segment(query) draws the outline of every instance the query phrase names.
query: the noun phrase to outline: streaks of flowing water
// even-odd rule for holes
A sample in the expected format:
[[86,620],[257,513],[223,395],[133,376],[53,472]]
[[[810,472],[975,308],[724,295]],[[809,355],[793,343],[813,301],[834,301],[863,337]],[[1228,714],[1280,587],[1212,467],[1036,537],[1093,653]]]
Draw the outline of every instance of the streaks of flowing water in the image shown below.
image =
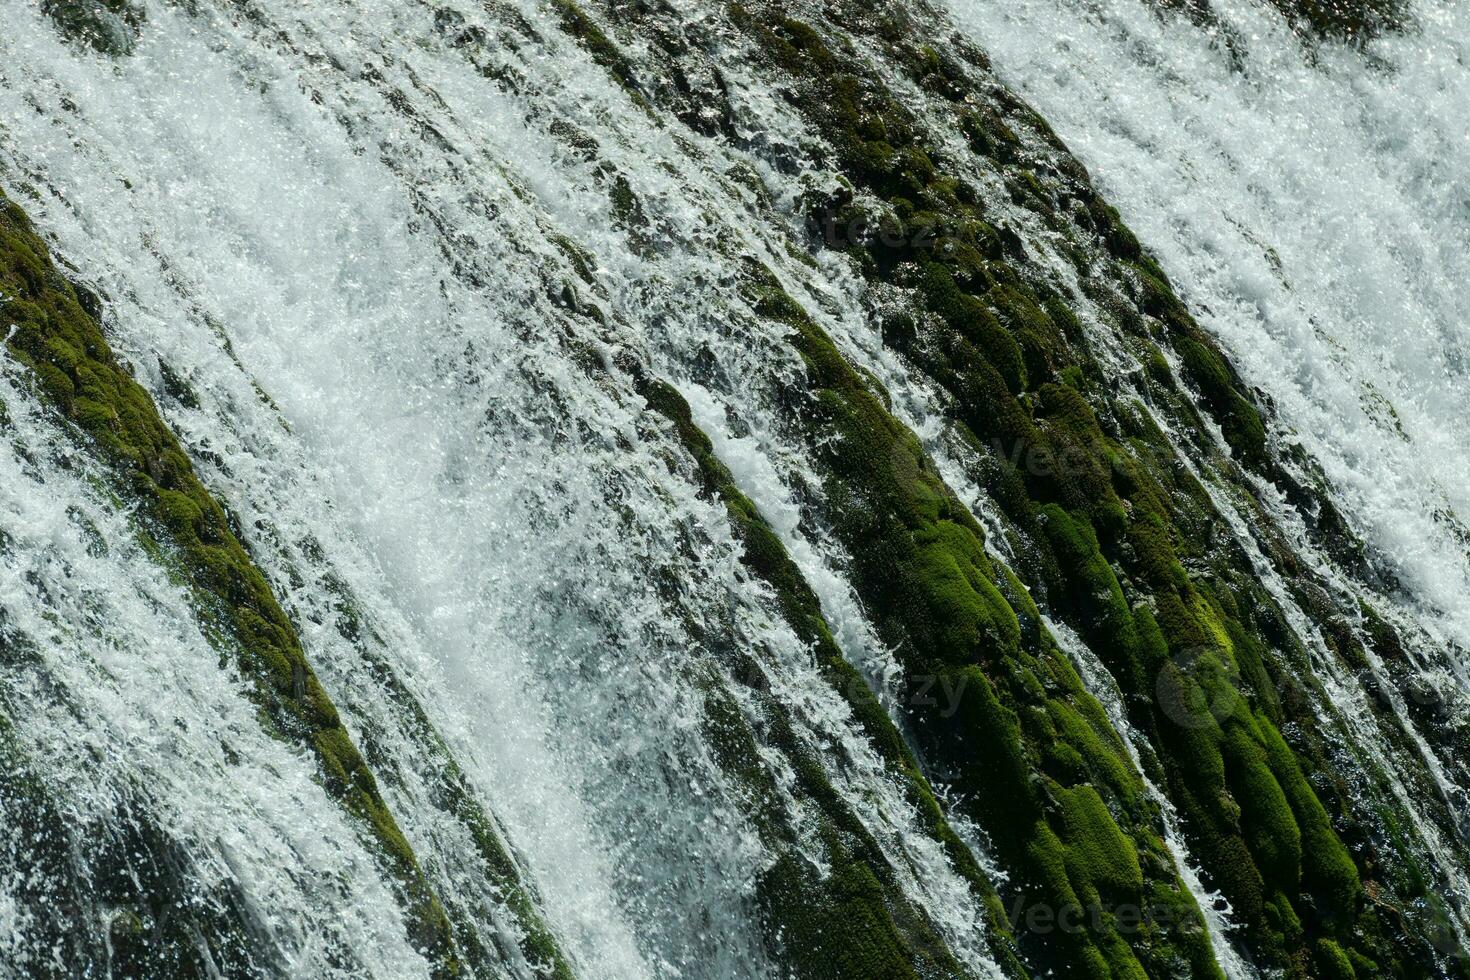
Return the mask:
[[[1214,3],[1215,25],[1206,29],[1143,0],[1111,0],[1086,6],[1045,0],[998,4],[951,0],[954,16],[991,53],[1002,76],[1026,95],[1094,172],[1103,191],[1148,242],[1207,328],[1222,340],[1248,381],[1273,399],[1289,442],[1299,443],[1322,465],[1344,508],[1404,585],[1403,601],[1446,641],[1470,642],[1470,538],[1462,521],[1470,509],[1470,420],[1464,395],[1470,316],[1470,120],[1470,14],[1462,3],[1411,4],[1410,29],[1370,41],[1362,51],[1336,42],[1303,42],[1272,5],[1245,0]],[[1444,666],[1468,683],[1463,657]]]
[[[324,976],[427,976],[427,964],[408,944],[394,893],[346,816],[314,779],[314,764],[263,732],[245,683],[219,665],[234,654],[217,646],[197,619],[193,602],[146,551],[126,510],[104,490],[105,479],[55,443],[55,424],[14,381],[14,364],[0,361],[0,392],[9,420],[0,449],[0,523],[8,541],[0,566],[0,646],[6,653],[0,693],[18,751],[41,772],[64,820],[40,832],[64,837],[51,843],[70,856],[66,873],[84,882],[121,875],[157,883],[166,915],[219,919],[254,938],[255,969]],[[105,972],[111,949],[87,948],[87,922],[108,929],[117,916],[138,916],[141,908],[57,901],[41,906],[44,916],[75,916],[60,932],[78,945],[50,952],[21,945],[0,967],[26,974]],[[0,859],[7,881],[32,866],[42,848],[34,836],[14,836]],[[118,841],[163,840],[169,871],[157,878],[160,855]]]
[[[682,130],[648,113],[550,22],[541,4],[282,2],[148,4],[147,31],[125,62],[65,47],[33,8],[0,0],[0,182],[19,192],[62,254],[113,299],[112,333],[241,524],[247,542],[301,628],[309,657],[362,738],[406,833],[447,902],[485,908],[494,898],[463,866],[464,832],[435,807],[423,775],[436,764],[377,680],[383,664],[415,697],[508,837],[579,974],[590,977],[769,976],[753,885],[771,858],[707,743],[698,676],[726,669],[721,649],[754,650],[800,741],[826,760],[833,789],[880,844],[904,890],[976,975],[991,975],[981,908],[763,592],[742,567],[724,513],[669,464],[679,453],[634,395],[629,360],[678,385],[742,489],[760,506],[819,596],[842,649],[881,693],[895,671],[843,572],[844,557],[804,517],[822,487],[777,405],[800,363],[777,326],[755,318],[732,270],[743,255],[765,262],[856,363],[875,375],[1003,553],[1003,523],[971,480],[933,394],[881,340],[851,266],[791,241],[794,201],[826,176]],[[1453,201],[1452,171],[1466,149],[1445,132],[1367,131],[1364,120],[1417,94],[1448,100],[1462,77],[1451,58],[1413,66],[1407,42],[1381,41],[1378,68],[1329,47],[1311,68],[1274,16],[1245,3],[1225,8],[1260,66],[1237,76],[1198,33],[1118,0],[1085,12],[1041,0],[977,9],[955,0],[956,11],[1081,151],[1256,382],[1266,388],[1446,635],[1459,638],[1464,556],[1446,530],[1463,507],[1463,442],[1452,392],[1459,344],[1454,222],[1388,235],[1393,218],[1433,223]],[[799,142],[806,125],[728,37],[704,38],[757,148]],[[369,938],[361,956],[382,973],[417,970],[391,911],[372,906],[334,925]],[[1206,913],[1230,975],[1250,976],[1223,941],[1229,924],[1200,883],[1165,804],[1167,841]],[[1306,151],[1287,152],[1304,106],[1352,95]],[[322,866],[350,865],[369,897],[384,889],[331,821]],[[313,900],[306,886],[248,870],[279,855],[246,855],[245,885],[299,904]],[[1211,155],[1186,154],[1212,108],[1237,104],[1242,133],[1212,133]],[[1377,192],[1337,203],[1322,162],[1347,146],[1352,180]],[[1286,206],[1331,215],[1341,248],[1320,249],[1322,231],[1268,220]],[[292,934],[273,946],[308,965],[334,938]],[[1404,308],[1435,329],[1403,345],[1383,329]],[[1148,173],[1200,213],[1150,210]],[[1246,165],[1249,139],[1280,149],[1281,176]],[[1035,217],[1000,204],[1040,258],[1049,254]],[[1421,17],[1439,55],[1460,15],[1446,10]],[[478,926],[497,948],[516,927],[492,911]],[[1402,470],[1429,446],[1441,455],[1427,480]],[[715,19],[718,6],[689,3],[685,27]],[[1032,51],[1038,23],[1066,40]],[[789,796],[790,823],[807,826],[806,802]],[[782,786],[792,782],[778,753],[763,753]],[[612,186],[636,203],[636,221],[619,212]],[[983,840],[958,825],[984,863]],[[298,799],[314,788],[291,769]],[[1093,661],[1067,641],[1084,674]],[[0,883],[0,916],[15,902]]]
[[[463,53],[441,46],[427,8],[325,4],[247,6],[240,17],[151,8],[147,36],[122,66],[64,51],[34,15],[6,40],[6,179],[41,189],[32,208],[67,256],[115,300],[115,334],[240,518],[256,555],[304,626],[307,651],[339,704],[369,732],[399,732],[361,685],[364,662],[311,593],[331,575],[343,577],[396,669],[407,679],[514,841],[539,887],[547,916],[585,976],[761,975],[766,969],[750,891],[767,858],[737,808],[703,738],[695,665],[711,656],[710,633],[728,629],[727,643],[772,651],[769,667],[807,742],[845,747],[833,784],[892,856],[898,875],[977,973],[988,972],[980,906],[860,737],[845,709],[739,567],[722,512],[672,475],[610,358],[619,345],[638,347],[653,312],[676,308],[669,282],[723,262],[717,243],[690,230],[702,209],[719,208],[730,227],[744,224],[740,197],[690,161],[573,45],[548,43],[514,64],[526,83],[520,96],[489,84]],[[649,199],[648,210],[690,246],[686,265],[641,263],[612,224],[598,169],[569,155],[547,132],[566,119],[588,127]],[[384,787],[429,872],[456,857],[414,785]],[[620,315],[606,329],[566,311],[576,271],[552,242],[565,225],[606,267],[580,286]],[[375,747],[410,768],[413,749],[390,740]],[[665,162],[684,172],[650,188]],[[170,394],[170,377],[188,379],[189,395]],[[435,883],[457,900],[452,876]]]

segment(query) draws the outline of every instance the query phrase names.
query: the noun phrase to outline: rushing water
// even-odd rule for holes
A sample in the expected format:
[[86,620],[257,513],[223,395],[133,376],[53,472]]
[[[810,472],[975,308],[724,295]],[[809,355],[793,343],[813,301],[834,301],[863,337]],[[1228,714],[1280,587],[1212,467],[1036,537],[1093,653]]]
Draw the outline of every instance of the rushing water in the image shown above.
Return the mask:
[[[94,852],[129,847],[141,875],[155,862],[171,864],[178,880],[154,881],[154,887],[186,887],[209,909],[238,916],[263,941],[255,948],[260,967],[291,974],[348,975],[365,964],[402,977],[425,973],[424,961],[404,943],[397,903],[345,819],[313,779],[313,765],[265,736],[236,678],[218,668],[218,657],[196,622],[188,599],[135,541],[123,511],[94,490],[93,475],[51,451],[47,421],[6,378],[0,393],[17,425],[0,458],[5,521],[10,547],[0,571],[0,601],[7,646],[18,646],[26,663],[19,676],[7,677],[6,707],[23,734],[29,762],[40,769],[74,835]],[[118,910],[66,896],[64,881],[50,881],[56,892],[31,908],[52,921],[35,930],[36,938],[55,938],[57,962],[84,963],[77,949]],[[7,920],[6,965],[21,975],[41,968],[54,954],[43,944],[21,942],[27,923]],[[35,869],[42,842],[16,836],[7,841],[9,868]],[[153,826],[172,843],[173,855],[145,853],[137,842]],[[11,876],[7,891],[25,885]]]
[[[722,516],[652,454],[617,383],[587,376],[570,346],[606,347],[558,307],[574,274],[549,240],[561,227],[616,268],[601,271],[631,312],[670,302],[665,283],[687,270],[642,267],[610,224],[593,172],[546,136],[550,121],[603,115],[609,156],[650,182],[672,144],[633,148],[648,122],[575,46],[561,41],[553,65],[521,59],[547,89],[532,107],[489,85],[459,52],[435,49],[435,22],[427,8],[323,4],[260,9],[252,22],[150,7],[147,37],[123,66],[67,49],[36,13],[18,9],[4,38],[6,180],[46,187],[37,215],[66,253],[115,303],[114,340],[160,385],[164,369],[192,386],[187,399],[162,399],[172,421],[241,516],[252,546],[301,622],[309,656],[358,728],[401,731],[363,676],[362,656],[334,630],[324,584],[346,581],[398,671],[408,676],[528,864],[550,922],[582,976],[760,975],[765,969],[748,895],[765,856],[702,741],[693,638],[677,624],[684,618],[772,651],[773,684],[822,744],[847,743],[838,788],[897,855],[912,888],[978,973],[986,971],[978,906],[861,741],[791,634],[776,627],[738,570]],[[454,899],[458,843],[407,785],[388,790],[411,841]],[[396,86],[436,92],[414,103],[448,139],[436,145],[383,105]],[[682,158],[695,195],[734,197]],[[395,977],[414,971],[385,953],[357,966]],[[274,16],[303,51],[278,49],[264,26]],[[414,746],[389,742],[382,748],[412,770]],[[375,65],[388,80],[322,65]],[[692,247],[688,273],[712,260]]]
[[[1411,6],[1410,29],[1356,44],[1305,38],[1271,5],[1229,1],[1210,5],[1215,15],[1205,25],[1136,0],[1111,0],[1086,6],[1042,0],[1000,5],[951,0],[954,17],[993,57],[1002,76],[1034,102],[1152,249],[1209,329],[1221,339],[1248,381],[1272,400],[1284,442],[1301,445],[1321,464],[1338,501],[1387,573],[1389,602],[1427,635],[1417,666],[1461,716],[1470,708],[1470,604],[1470,537],[1463,519],[1470,504],[1470,419],[1464,398],[1470,330],[1470,115],[1470,10],[1455,2]],[[1351,718],[1366,715],[1349,686],[1337,688]],[[1462,815],[1467,804],[1463,788],[1443,787]]]
[[[534,3],[151,2],[137,49],[119,61],[64,42],[31,2],[0,0],[0,177],[68,263],[109,299],[107,329],[219,495],[300,631],[307,654],[380,773],[386,798],[445,902],[471,909],[487,946],[509,950],[517,927],[467,862],[465,832],[433,805],[434,748],[390,695],[382,664],[422,708],[508,842],[579,977],[775,977],[754,905],[754,883],[773,856],[705,735],[702,677],[731,670],[721,651],[752,648],[800,743],[829,761],[830,785],[880,844],[904,891],[976,976],[993,975],[982,905],[741,562],[722,507],[697,495],[668,433],[649,424],[624,364],[637,360],[678,385],[740,486],[759,506],[818,595],[842,650],[881,694],[897,671],[844,574],[844,556],[802,521],[803,503],[822,491],[777,408],[781,386],[802,367],[776,326],[760,324],[728,272],[732,255],[759,255],[857,362],[881,378],[951,484],[988,524],[996,520],[951,448],[928,387],[880,344],[850,267],[795,258],[789,211],[815,175],[653,119]],[[1329,44],[1307,51],[1276,14],[1253,4],[1218,5],[1234,46],[1139,1],[952,3],[952,12],[1072,146],[1297,440],[1320,462],[1346,510],[1404,587],[1392,597],[1445,648],[1470,647],[1469,432],[1464,406],[1470,149],[1466,10],[1425,5],[1412,31],[1357,51]],[[263,974],[417,976],[429,968],[406,940],[391,887],[301,759],[254,727],[251,705],[180,590],[135,542],[125,511],[78,468],[8,369],[0,395],[16,425],[0,456],[0,619],[35,655],[7,668],[4,702],[21,746],[75,822],[71,848],[136,823],[166,842],[198,902],[245,932]],[[737,42],[709,42],[735,101],[762,121],[749,146],[779,149],[806,125],[742,60]],[[19,850],[0,881],[0,972],[51,959],[50,934],[28,918]],[[1251,975],[1224,939],[1231,921],[1200,884],[1172,821],[1167,842],[1203,905],[1230,975]],[[619,180],[637,194],[643,231],[617,215],[607,187]],[[783,788],[795,784],[788,759],[768,747],[761,758]],[[445,23],[482,27],[487,44],[448,43]],[[956,829],[996,879],[983,836],[956,818]],[[811,803],[790,789],[790,820],[800,837]],[[1469,678],[1462,659],[1450,654],[1425,666]],[[1370,725],[1361,734],[1364,755],[1386,762]],[[1074,659],[1095,666],[1081,642],[1058,626]],[[76,852],[68,860],[84,884],[95,864]],[[684,12],[696,27],[715,7],[691,3]],[[1111,679],[1082,671],[1106,704]],[[533,972],[506,953],[506,974]],[[104,924],[117,908],[81,909]]]
[[[1411,30],[1374,39],[1361,48],[1339,42],[1303,41],[1274,6],[1233,0],[1210,4],[1218,18],[1207,28],[1142,0],[1111,0],[1083,5],[1057,0],[1026,0],[1003,4],[950,0],[955,17],[993,57],[1001,74],[1039,108],[1119,207],[1247,377],[1279,410],[1286,440],[1300,443],[1322,464],[1341,500],[1404,586],[1404,593],[1425,621],[1462,647],[1470,643],[1470,533],[1470,413],[1464,396],[1470,348],[1470,52],[1470,9],[1454,1],[1413,4]],[[1467,685],[1465,659],[1449,661]]]

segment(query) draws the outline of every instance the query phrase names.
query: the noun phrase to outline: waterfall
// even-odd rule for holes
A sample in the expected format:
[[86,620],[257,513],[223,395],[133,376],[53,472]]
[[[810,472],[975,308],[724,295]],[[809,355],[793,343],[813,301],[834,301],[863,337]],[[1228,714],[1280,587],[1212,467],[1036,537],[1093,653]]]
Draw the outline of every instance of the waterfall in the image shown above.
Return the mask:
[[[959,23],[994,56],[1002,75],[1034,101],[1151,248],[1254,387],[1269,397],[1279,413],[1284,443],[1301,448],[1324,471],[1337,503],[1373,549],[1375,589],[1351,580],[1302,533],[1296,542],[1340,589],[1371,596],[1421,637],[1406,675],[1394,681],[1405,697],[1463,717],[1467,707],[1465,589],[1470,549],[1463,522],[1468,438],[1463,397],[1470,201],[1458,176],[1470,165],[1470,130],[1456,107],[1470,97],[1465,10],[1459,4],[1418,3],[1409,10],[1412,29],[1354,43],[1305,37],[1282,12],[1262,3],[1217,3],[1205,23],[1143,3],[1096,3],[1081,15],[1073,5],[1046,1],[993,5],[957,1],[950,5]],[[1447,760],[1457,776],[1439,781],[1466,824],[1464,770]],[[1456,886],[1462,908],[1469,893],[1462,878]]]
[[1470,161],[1466,122],[1455,110],[1469,95],[1466,10],[1456,3],[1415,4],[1411,29],[1356,44],[1305,39],[1269,4],[1218,2],[1206,27],[1139,1],[1076,5],[1044,1],[998,5],[954,1],[955,19],[992,54],[1002,74],[1038,106],[1151,248],[1245,375],[1279,409],[1285,439],[1321,465],[1354,525],[1373,545],[1391,596],[1448,654],[1427,668],[1465,688],[1466,627],[1463,597],[1470,553],[1461,515],[1466,511],[1468,425],[1462,396],[1468,309],[1467,207],[1463,176]]
[[[961,977],[1199,975],[1367,976],[1372,956],[1401,956],[1424,976],[1463,976],[1470,911],[1465,733],[1470,722],[1470,541],[1463,398],[1467,255],[1465,10],[1425,0],[1401,24],[1353,41],[1318,36],[1266,2],[1219,1],[1203,16],[1140,0],[912,5],[421,0],[0,0],[0,187],[52,254],[30,265],[22,232],[0,232],[0,529],[0,819],[25,831],[0,847],[0,976],[443,976],[625,978]],[[88,411],[88,375],[110,356],[27,339],[67,308],[101,332],[206,489],[239,547],[303,653],[281,699],[324,698],[363,774],[331,772],[340,751],[273,718],[231,595],[213,595],[153,493],[172,479],[107,448],[133,415]],[[840,70],[871,114],[841,133],[815,93]],[[1221,798],[1200,802],[1186,759],[1200,748],[1172,726],[1211,732]],[[919,240],[931,193],[982,224]],[[1265,883],[1255,909],[1221,857],[1227,836]],[[1020,406],[1037,421],[1009,442],[975,404]],[[1219,701],[1199,724],[1170,715],[1171,685]],[[990,357],[1017,370],[976,403]],[[1264,854],[1291,853],[1295,841],[1296,881],[1279,880]],[[1142,554],[1154,505],[1168,560]],[[1240,438],[1240,411],[1265,422],[1259,451]],[[904,161],[865,171],[853,141]],[[1032,465],[1034,443],[1088,458]],[[1312,848],[1347,861],[1352,895]]]

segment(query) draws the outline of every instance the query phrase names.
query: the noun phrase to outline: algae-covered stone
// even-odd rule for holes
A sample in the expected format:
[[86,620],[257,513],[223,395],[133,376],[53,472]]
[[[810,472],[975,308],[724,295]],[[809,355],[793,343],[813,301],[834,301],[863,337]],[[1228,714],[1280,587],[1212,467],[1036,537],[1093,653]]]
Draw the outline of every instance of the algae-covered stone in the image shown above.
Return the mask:
[[[780,791],[756,760],[761,757],[751,726],[713,676],[707,681],[707,732],[726,772],[744,783],[766,846],[779,857],[758,882],[762,921],[771,947],[800,980],[835,980],[851,976],[905,978],[967,976],[932,923],[903,893],[876,842],[834,791],[819,763],[787,737],[777,739],[793,758],[820,832],[828,868],[818,869],[807,854],[808,847],[792,837],[779,803]],[[991,948],[1011,976],[1024,976],[990,883],[941,810],[910,749],[868,686],[836,645],[814,592],[756,506],[739,490],[677,390],[664,382],[644,379],[639,388],[651,408],[673,424],[677,437],[693,458],[702,490],[725,502],[747,566],[773,588],[782,613],[796,634],[809,644],[826,679],[851,707],[856,721],[895,776],[960,875],[991,912]],[[764,707],[776,732],[788,731],[787,707],[765,698]]]
[[[1445,920],[1413,873],[1386,859],[1412,832],[1383,780],[1353,787],[1353,764],[1333,755],[1334,720],[1320,717],[1321,689],[1284,613],[1231,540],[1197,466],[1249,501],[1255,476],[1274,484],[1303,514],[1313,537],[1355,571],[1367,565],[1336,510],[1280,463],[1262,403],[1194,319],[1165,274],[1042,120],[995,79],[983,55],[948,34],[947,20],[922,4],[840,0],[800,12],[763,0],[729,3],[728,19],[822,137],[811,163],[839,174],[811,226],[828,214],[847,226],[856,199],[883,234],[813,234],[810,247],[844,250],[872,287],[872,310],[885,342],[936,389],[956,436],[977,451],[976,476],[1001,508],[1018,575],[1102,657],[1121,685],[1130,719],[1157,755],[1155,776],[1176,806],[1208,884],[1230,899],[1243,943],[1263,967],[1301,976],[1311,961],[1338,963],[1325,949],[1379,963],[1387,975],[1420,976],[1437,954],[1404,923],[1407,915],[1427,929]],[[1069,671],[1011,599],[1021,642],[993,603],[1006,578],[983,553],[979,532],[867,381],[762,268],[751,275],[751,308],[786,328],[809,373],[803,420],[829,495],[822,519],[852,556],[852,575],[867,607],[912,675],[968,682],[973,696],[947,720],[908,712],[931,767],[956,786],[976,788],[976,809],[1006,866],[1025,869],[1023,899],[1063,905],[1094,882],[1088,842],[1108,838],[1060,818],[1068,792],[1090,780],[1149,875],[1153,834],[1101,728],[1095,741],[1047,696]],[[1123,937],[1084,925],[1077,936],[1027,949],[1037,966],[1075,975],[1134,975],[1143,957],[1151,974],[1191,947],[1189,937],[1142,933]],[[1280,1],[1305,23],[1355,29],[1389,5]],[[997,221],[977,169],[1002,177],[1007,206],[1030,210],[1051,241],[1026,241]],[[1137,362],[1143,406],[1082,326],[1083,306]],[[901,79],[866,70],[875,47],[907,76]],[[1293,583],[1304,571],[1284,543],[1272,555]],[[892,232],[921,222],[941,228],[938,242]],[[1064,255],[1077,274],[1057,277],[1045,267]],[[1327,622],[1336,614],[1326,600],[1305,606]],[[1392,880],[1398,906],[1373,899]],[[914,109],[910,84],[936,96]],[[1342,629],[1331,640],[1362,663]],[[1309,596],[1323,590],[1305,581],[1291,587]],[[1166,874],[1142,891],[1173,887]],[[1045,262],[1028,253],[1057,248]]]

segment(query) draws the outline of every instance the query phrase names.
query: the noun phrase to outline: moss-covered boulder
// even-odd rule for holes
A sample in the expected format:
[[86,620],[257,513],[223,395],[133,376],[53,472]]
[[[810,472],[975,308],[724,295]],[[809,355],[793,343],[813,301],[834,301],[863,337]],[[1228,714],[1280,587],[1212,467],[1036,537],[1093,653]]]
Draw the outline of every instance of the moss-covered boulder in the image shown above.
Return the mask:
[[[837,173],[831,193],[807,199],[811,248],[842,250],[866,280],[883,340],[934,385],[955,434],[971,448],[971,471],[999,506],[1015,573],[1048,610],[1077,630],[1118,679],[1132,725],[1149,739],[1144,760],[1177,808],[1208,883],[1229,897],[1251,955],[1268,968],[1306,977],[1358,956],[1393,976],[1426,976],[1446,962],[1426,936],[1448,926],[1417,872],[1400,873],[1390,855],[1424,853],[1370,752],[1347,757],[1333,749],[1348,725],[1331,711],[1301,638],[1228,531],[1208,478],[1264,525],[1271,521],[1250,480],[1263,479],[1300,509],[1313,542],[1370,582],[1373,568],[1328,499],[1283,464],[1262,405],[1176,295],[1170,281],[1042,120],[994,78],[986,59],[922,4],[832,2],[799,18],[779,4],[748,0],[727,6],[728,21],[819,135],[810,163]],[[1009,891],[1054,907],[1135,887],[1132,877],[1080,857],[1109,833],[1074,791],[1090,783],[1138,855],[1146,892],[1158,882],[1146,808],[1112,775],[1122,760],[1106,720],[1089,737],[1054,702],[1072,683],[1010,573],[987,555],[980,530],[867,382],[764,268],[750,269],[748,301],[757,314],[785,326],[808,371],[807,400],[792,398],[827,485],[823,521],[852,557],[854,582],[915,686],[940,678],[974,693],[948,718],[908,710],[933,777],[976,789],[980,819],[1020,879]],[[1161,969],[1189,940],[1132,934],[1122,946],[1106,922],[1043,942],[1018,934],[1026,958],[1069,975]],[[1364,642],[1278,533],[1260,536],[1296,600],[1324,625],[1339,656],[1362,665]],[[1397,715],[1384,710],[1378,719],[1447,840],[1457,839],[1453,819]],[[1003,185],[1007,206],[1029,210],[1050,254],[1042,263],[989,195]],[[1372,14],[1369,5],[1295,5],[1303,18],[1349,25]],[[1081,324],[1085,317],[1102,319],[1105,355]],[[1067,696],[1067,709],[1089,718],[1096,705]],[[900,77],[868,70],[875,51]],[[1139,367],[1120,379],[1120,350]],[[662,56],[681,65],[690,56],[670,46]],[[1046,267],[1065,260],[1072,268],[1060,277]]]
[[[793,764],[803,796],[819,815],[820,840],[828,867],[824,873],[807,858],[811,834],[798,835],[780,803],[780,792],[763,765],[754,731],[718,680],[708,677],[708,735],[727,772],[736,776],[752,800],[765,844],[778,858],[758,883],[761,917],[772,952],[801,980],[837,980],[848,976],[907,978],[968,976],[934,925],[906,896],[880,847],[832,787],[820,760],[794,740],[786,707],[759,693],[767,735]],[[665,382],[641,377],[639,387],[651,410],[664,417],[694,462],[703,492],[725,503],[747,567],[772,588],[783,617],[814,654],[819,669],[836,692],[846,700],[860,729],[884,760],[933,837],[943,845],[947,857],[989,912],[989,938],[993,956],[1013,977],[1025,976],[1014,950],[1014,940],[989,879],[949,823],[911,751],[882,705],[836,644],[814,593],[759,510],[739,489],[678,391]],[[759,678],[761,668],[747,655],[737,676]]]

